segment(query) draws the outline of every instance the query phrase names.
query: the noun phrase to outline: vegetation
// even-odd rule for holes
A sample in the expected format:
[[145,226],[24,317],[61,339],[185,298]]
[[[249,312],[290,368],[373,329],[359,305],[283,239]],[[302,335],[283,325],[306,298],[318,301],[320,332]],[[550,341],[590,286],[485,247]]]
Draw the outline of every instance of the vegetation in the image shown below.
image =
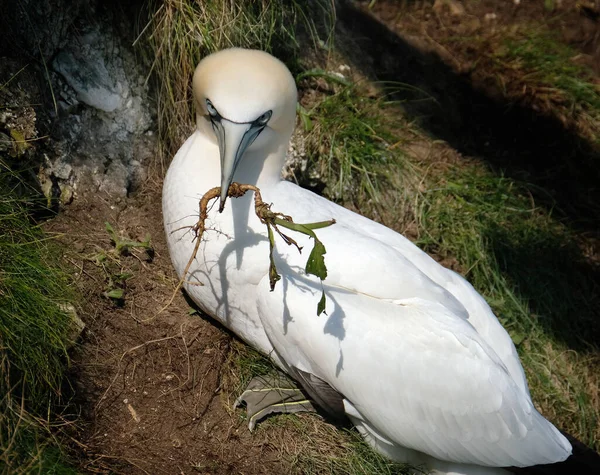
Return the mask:
[[[556,100],[564,102],[567,109],[577,108],[583,108],[592,113],[597,114],[600,109],[600,91],[595,83],[593,69],[590,67],[572,60],[577,55],[573,49],[559,40],[555,32],[551,32],[544,29],[534,30],[529,31],[526,37],[508,37],[504,42],[505,48],[496,55],[499,59],[507,61],[510,68],[523,69],[526,82],[540,86],[547,86],[548,92],[557,95]],[[508,65],[501,61],[503,68]]]
[[64,457],[53,442],[53,426],[60,422],[53,414],[60,406],[64,371],[68,362],[67,347],[76,335],[72,311],[73,295],[70,290],[68,278],[58,264],[59,255],[51,242],[31,220],[20,199],[15,198],[9,187],[8,172],[2,168],[0,175],[0,473],[73,473],[63,462]]
[[395,144],[406,142],[408,124],[404,123],[394,103],[384,102],[383,98],[366,98],[355,85],[325,97],[312,107],[311,120],[315,125],[307,140],[307,149],[313,165],[327,184],[323,191],[326,195],[402,231],[410,227],[419,246],[446,262],[452,262],[488,301],[517,346],[530,383],[533,398],[544,414],[559,426],[597,449],[600,439],[600,408],[597,403],[600,387],[595,369],[599,363],[597,343],[600,329],[596,319],[600,292],[593,277],[598,265],[586,259],[568,222],[554,217],[551,209],[535,205],[530,185],[494,172],[478,162],[455,164],[432,163],[428,157],[411,157]]

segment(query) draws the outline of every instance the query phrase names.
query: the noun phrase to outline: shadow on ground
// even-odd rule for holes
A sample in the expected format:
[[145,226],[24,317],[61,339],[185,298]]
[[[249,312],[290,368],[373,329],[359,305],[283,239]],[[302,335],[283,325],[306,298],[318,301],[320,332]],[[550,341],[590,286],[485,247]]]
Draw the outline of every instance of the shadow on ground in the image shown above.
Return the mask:
[[565,128],[559,120],[541,115],[532,109],[489,96],[485,92],[475,89],[467,76],[459,74],[446,64],[434,53],[424,52],[371,16],[344,0],[338,9],[339,27],[345,33],[339,36],[355,39],[352,43],[338,45],[348,59],[371,80],[393,83],[404,89],[396,94],[397,99],[404,101],[403,108],[409,118],[416,119],[421,127],[431,135],[445,141],[462,154],[478,157],[509,176],[528,183],[536,201],[568,218],[580,229],[598,232],[600,216],[600,151],[591,143]]
[[564,235],[556,234],[550,231],[534,232],[530,229],[521,232],[517,229],[509,231],[499,225],[488,227],[485,237],[498,264],[509,285],[520,295],[528,299],[531,316],[546,332],[563,341],[571,348],[585,354],[600,346],[600,321],[598,313],[600,306],[600,266],[591,263],[582,257],[580,249],[574,242],[566,243]]

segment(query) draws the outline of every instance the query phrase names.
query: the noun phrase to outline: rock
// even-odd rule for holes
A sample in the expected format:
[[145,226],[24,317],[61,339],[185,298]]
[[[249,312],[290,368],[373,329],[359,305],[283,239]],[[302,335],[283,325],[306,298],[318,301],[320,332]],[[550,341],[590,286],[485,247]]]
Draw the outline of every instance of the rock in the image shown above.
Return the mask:
[[99,40],[97,32],[92,32],[81,39],[81,44],[71,44],[57,55],[53,63],[54,70],[61,74],[77,94],[78,100],[92,107],[107,112],[112,112],[123,105],[123,101],[127,94],[120,83],[115,81],[114,74],[109,73],[102,51],[96,47]]
[[[10,70],[0,71],[0,76],[5,76],[0,84],[10,80],[10,87],[0,91],[0,102],[10,106],[0,113],[0,131],[11,139],[9,145],[32,142],[37,150],[31,162],[41,166],[38,175],[40,185],[49,200],[59,198],[63,204],[83,193],[95,193],[100,191],[119,199],[134,191],[146,178],[148,165],[155,151],[156,141],[153,102],[149,100],[146,79],[149,67],[143,65],[133,52],[131,39],[124,36],[131,33],[131,20],[122,8],[112,9],[99,0],[22,0],[18,2],[0,2],[0,40],[6,40],[2,47],[14,57]],[[36,109],[20,107],[20,104],[36,104]],[[7,148],[0,142],[0,149]],[[25,138],[18,141],[14,136]]]
[[71,317],[71,327],[67,339],[68,349],[75,345],[77,341],[80,337],[84,330],[86,326],[85,324],[78,315],[75,307],[71,304],[60,304],[59,306],[62,312],[63,312]]
[[93,23],[86,26],[74,36],[56,56],[52,64],[56,89],[60,91],[61,112],[59,118],[60,153],[47,172],[68,185],[71,193],[78,194],[100,191],[117,198],[123,197],[137,188],[147,176],[146,168],[154,152],[156,140],[152,130],[154,126],[152,109],[145,80],[146,71],[136,59],[128,44],[120,37],[111,20],[97,14]]

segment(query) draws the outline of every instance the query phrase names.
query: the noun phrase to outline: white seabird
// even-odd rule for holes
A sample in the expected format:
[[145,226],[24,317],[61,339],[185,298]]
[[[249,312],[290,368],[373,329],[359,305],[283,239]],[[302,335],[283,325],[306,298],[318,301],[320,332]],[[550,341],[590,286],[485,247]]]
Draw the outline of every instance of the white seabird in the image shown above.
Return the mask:
[[[571,444],[534,407],[515,347],[485,301],[464,278],[441,266],[400,234],[280,178],[295,120],[297,93],[293,78],[284,64],[265,52],[230,48],[202,59],[192,79],[198,127],[177,153],[164,180],[163,214],[171,258],[180,278],[195,247],[191,230],[198,218],[198,200],[207,190],[220,184],[225,191],[232,181],[259,186],[264,200],[299,223],[336,219],[336,224],[316,231],[325,246],[328,276],[324,283],[304,272],[306,256],[279,242],[275,257],[282,278],[272,293],[268,282],[269,246],[265,227],[255,215],[251,194],[225,203],[226,192],[221,193],[220,212],[210,212],[202,244],[185,280],[185,289],[198,306],[297,379],[311,396],[329,412],[346,414],[373,447],[393,460],[425,465],[436,473],[473,475],[503,473],[502,467],[548,464],[565,460],[571,453]],[[323,288],[327,297],[326,315],[317,316],[315,309]],[[296,240],[310,250],[311,242],[301,236]]]

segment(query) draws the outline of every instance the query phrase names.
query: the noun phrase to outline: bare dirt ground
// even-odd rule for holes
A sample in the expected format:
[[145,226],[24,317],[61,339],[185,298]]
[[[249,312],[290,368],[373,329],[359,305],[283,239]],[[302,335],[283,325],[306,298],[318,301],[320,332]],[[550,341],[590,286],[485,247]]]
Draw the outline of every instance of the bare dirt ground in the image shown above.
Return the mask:
[[[190,306],[179,292],[164,313],[156,314],[170,300],[177,282],[168,256],[162,225],[160,200],[161,182],[149,182],[136,195],[117,204],[103,196],[80,197],[46,226],[47,230],[61,235],[60,239],[68,246],[65,257],[75,270],[78,287],[84,295],[80,313],[87,326],[73,355],[71,377],[82,412],[74,448],[84,450],[80,469],[88,473],[211,474],[266,474],[289,473],[294,470],[289,443],[290,433],[279,427],[251,434],[240,410],[232,411],[231,403],[239,390],[232,385],[230,360],[235,343],[231,335],[208,319],[190,312]],[[523,15],[543,19],[550,15],[543,10],[543,2],[524,2],[518,10],[512,2],[451,2],[436,12],[431,2],[376,1],[372,12],[390,28],[410,35],[423,46],[422,51],[432,51],[439,60],[463,80],[465,72],[482,52],[469,49],[453,49],[442,38],[469,28],[469,34],[491,35],[495,25],[518,25]],[[475,155],[479,151],[493,163],[505,163],[515,144],[502,143],[492,151],[487,138],[469,137],[459,144],[451,138],[471,124],[463,115],[452,118],[433,116],[430,129],[448,141],[442,153],[449,161],[458,162],[462,153]],[[119,235],[141,242],[149,233],[154,251],[152,258],[143,250],[135,250],[129,255],[117,256],[104,222],[109,222]],[[384,59],[373,51],[370,68],[380,78],[395,70],[398,56]],[[594,61],[598,35],[587,32],[589,38],[570,40],[580,45],[584,60]],[[117,302],[103,295],[113,287],[124,288],[124,301]],[[535,171],[538,163],[533,160],[515,165],[515,173]],[[574,22],[573,31],[578,31],[580,21],[570,13],[565,16],[564,26]],[[454,3],[462,5],[466,11],[454,16],[446,14]],[[538,134],[548,134],[548,129],[537,124],[531,130]],[[483,87],[487,80],[474,74],[474,81]],[[485,20],[485,14],[496,14],[495,20]],[[554,197],[560,202],[564,198],[558,191]],[[428,148],[420,144],[421,153]]]
[[[64,256],[77,270],[77,285],[83,293],[82,315],[87,327],[73,357],[71,379],[75,380],[77,399],[83,410],[78,438],[86,455],[82,468],[95,473],[212,473],[221,474],[236,473],[259,474],[289,472],[283,466],[277,451],[264,436],[250,434],[239,410],[233,413],[228,394],[222,394],[232,336],[196,314],[190,315],[190,307],[180,293],[167,310],[157,316],[158,311],[170,300],[177,282],[167,253],[160,207],[160,183],[149,184],[143,193],[116,206],[99,196],[79,199],[48,225],[48,231],[62,234],[61,239],[70,251]],[[140,241],[149,233],[154,253],[152,260],[143,252],[123,256],[112,255],[113,246],[103,224],[108,221],[120,235]],[[121,305],[104,296],[110,277],[122,273],[132,274],[125,284],[125,296]],[[97,264],[100,255],[108,255],[109,263]]]

